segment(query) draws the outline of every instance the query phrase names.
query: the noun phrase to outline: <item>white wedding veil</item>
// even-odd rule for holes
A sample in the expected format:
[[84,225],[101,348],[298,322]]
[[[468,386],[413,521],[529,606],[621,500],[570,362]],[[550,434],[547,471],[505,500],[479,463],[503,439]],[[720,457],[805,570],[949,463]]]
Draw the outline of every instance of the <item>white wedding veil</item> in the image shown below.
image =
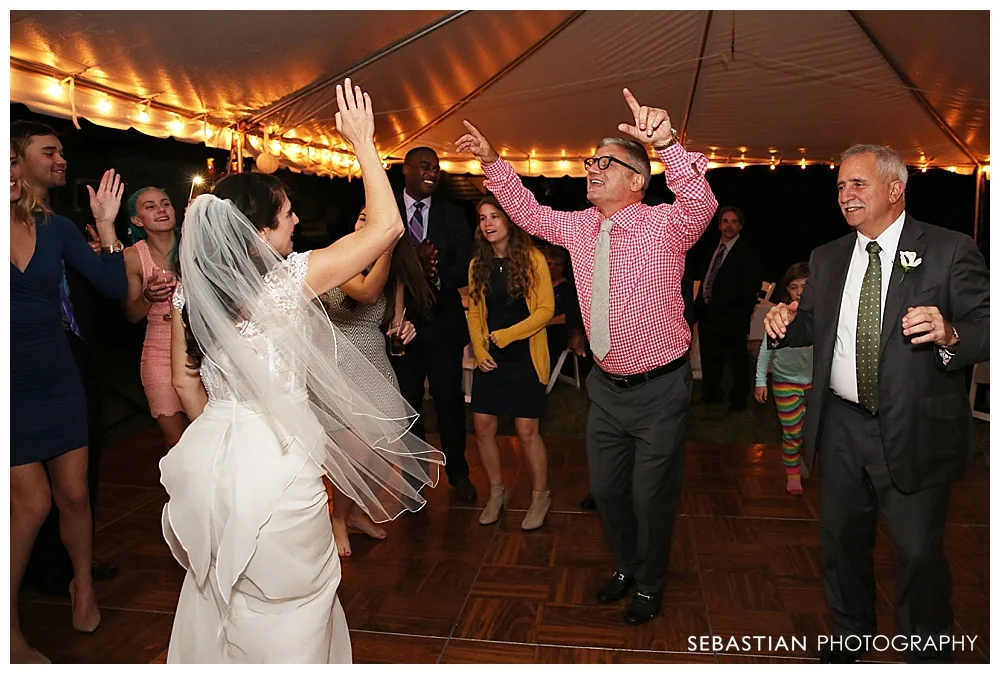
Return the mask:
[[389,521],[405,511],[417,511],[426,504],[420,489],[437,484],[445,455],[408,432],[418,415],[385,376],[332,324],[312,289],[304,283],[307,255],[293,255],[285,261],[232,203],[207,194],[197,197],[187,212],[179,251],[181,278],[187,323],[206,361],[221,373],[222,385],[234,400],[260,414],[275,433],[284,451],[304,451],[322,468],[335,486],[378,522]]

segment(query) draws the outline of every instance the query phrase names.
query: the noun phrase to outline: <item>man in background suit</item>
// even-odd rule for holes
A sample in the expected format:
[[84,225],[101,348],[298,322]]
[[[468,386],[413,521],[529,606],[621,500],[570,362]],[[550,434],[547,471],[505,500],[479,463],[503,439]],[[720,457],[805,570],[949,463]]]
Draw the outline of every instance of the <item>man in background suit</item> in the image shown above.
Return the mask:
[[747,344],[750,323],[761,282],[758,255],[749,242],[739,236],[745,220],[739,208],[728,206],[719,210],[719,227],[722,234],[720,243],[712,257],[694,305],[694,313],[697,318],[703,378],[703,401],[711,405],[722,400],[721,386],[724,368],[728,362],[733,375],[733,384],[729,395],[730,411],[738,412],[746,409],[751,390],[750,365]]
[[[800,303],[775,305],[765,318],[765,328],[775,348],[814,345],[814,373],[805,419],[806,466],[820,453],[821,497],[821,539],[827,598],[836,635],[876,635],[875,584],[872,554],[880,508],[884,514],[899,557],[896,597],[898,633],[920,641],[952,634],[951,574],[942,549],[951,487],[962,474],[972,450],[972,424],[964,368],[989,359],[989,271],[970,237],[919,221],[905,212],[906,165],[895,151],[878,145],[860,145],[845,151],[838,178],[839,206],[854,232],[814,250],[809,263],[810,275]],[[862,657],[853,640],[845,640],[820,654],[825,662],[851,662]],[[913,647],[906,652],[908,661],[952,661],[952,652]]]
[[[446,456],[446,475],[460,502],[476,503],[478,493],[469,478],[469,467],[465,457],[466,443],[465,406],[462,378],[463,351],[470,339],[459,288],[468,286],[468,270],[471,258],[471,229],[465,215],[459,207],[435,195],[440,179],[440,169],[437,154],[429,148],[419,147],[410,150],[405,156],[403,168],[405,188],[396,198],[410,238],[416,250],[428,281],[434,290],[436,298],[432,320],[426,324],[412,317],[418,336],[407,345],[405,355],[391,359],[404,397],[418,413],[423,409],[424,381],[428,381],[437,416],[442,449]],[[412,429],[414,434],[424,440],[425,434],[422,414]]]

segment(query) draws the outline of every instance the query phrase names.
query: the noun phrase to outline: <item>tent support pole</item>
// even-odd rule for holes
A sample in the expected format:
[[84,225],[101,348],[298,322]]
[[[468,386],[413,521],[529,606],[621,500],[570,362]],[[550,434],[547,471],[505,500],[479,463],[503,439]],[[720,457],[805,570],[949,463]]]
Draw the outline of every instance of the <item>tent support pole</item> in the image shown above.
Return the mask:
[[908,76],[902,68],[888,52],[862,20],[856,11],[847,11],[871,43],[902,82],[945,134],[973,163],[978,169],[982,165],[971,150],[964,144],[955,132],[932,106],[923,93]]
[[341,81],[355,72],[374,63],[472,11],[470,10],[453,11],[435,22],[388,45],[350,66],[342,72],[309,85],[289,95],[283,99],[254,113],[245,120],[248,125],[258,124],[267,117],[277,113],[319,90]]
[[711,24],[713,16],[713,11],[708,9],[696,67],[680,132],[679,141],[681,145],[685,145],[686,134],[695,97],[701,69],[704,57]]
[[975,197],[974,222],[973,227],[973,237],[978,246],[980,242],[981,216],[982,191],[984,176],[983,170],[981,166],[977,166],[975,173],[976,184]]
[[478,87],[413,134],[392,148],[385,156],[390,156],[420,136],[436,126],[475,97],[487,89],[528,58],[564,30],[577,19],[584,14],[584,11],[576,11],[564,20],[546,35]]

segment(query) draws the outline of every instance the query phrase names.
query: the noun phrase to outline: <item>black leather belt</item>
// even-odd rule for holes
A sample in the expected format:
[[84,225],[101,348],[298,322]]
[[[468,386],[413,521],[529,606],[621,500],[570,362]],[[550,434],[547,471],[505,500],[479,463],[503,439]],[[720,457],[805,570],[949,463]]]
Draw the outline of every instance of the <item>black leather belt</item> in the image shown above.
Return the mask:
[[687,354],[667,364],[646,372],[632,375],[615,375],[607,372],[598,366],[597,369],[601,374],[619,388],[627,388],[636,386],[647,382],[664,375],[680,369],[688,360]]

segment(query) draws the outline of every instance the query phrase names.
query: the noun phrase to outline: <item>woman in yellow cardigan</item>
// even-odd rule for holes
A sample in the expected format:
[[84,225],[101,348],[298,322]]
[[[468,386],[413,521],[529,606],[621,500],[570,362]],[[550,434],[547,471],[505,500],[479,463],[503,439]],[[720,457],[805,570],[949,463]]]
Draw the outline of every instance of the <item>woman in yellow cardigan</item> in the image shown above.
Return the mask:
[[538,431],[550,369],[549,357],[545,327],[554,314],[553,287],[545,258],[526,233],[511,222],[494,197],[488,196],[478,204],[479,225],[474,237],[474,252],[469,271],[469,300],[468,323],[478,371],[474,374],[472,396],[474,423],[481,460],[490,482],[490,497],[480,518],[480,524],[491,524],[497,521],[507,502],[496,435],[498,415],[512,416],[531,473],[533,494],[531,505],[522,523],[523,531],[542,527],[552,501],[548,488],[546,447]]

